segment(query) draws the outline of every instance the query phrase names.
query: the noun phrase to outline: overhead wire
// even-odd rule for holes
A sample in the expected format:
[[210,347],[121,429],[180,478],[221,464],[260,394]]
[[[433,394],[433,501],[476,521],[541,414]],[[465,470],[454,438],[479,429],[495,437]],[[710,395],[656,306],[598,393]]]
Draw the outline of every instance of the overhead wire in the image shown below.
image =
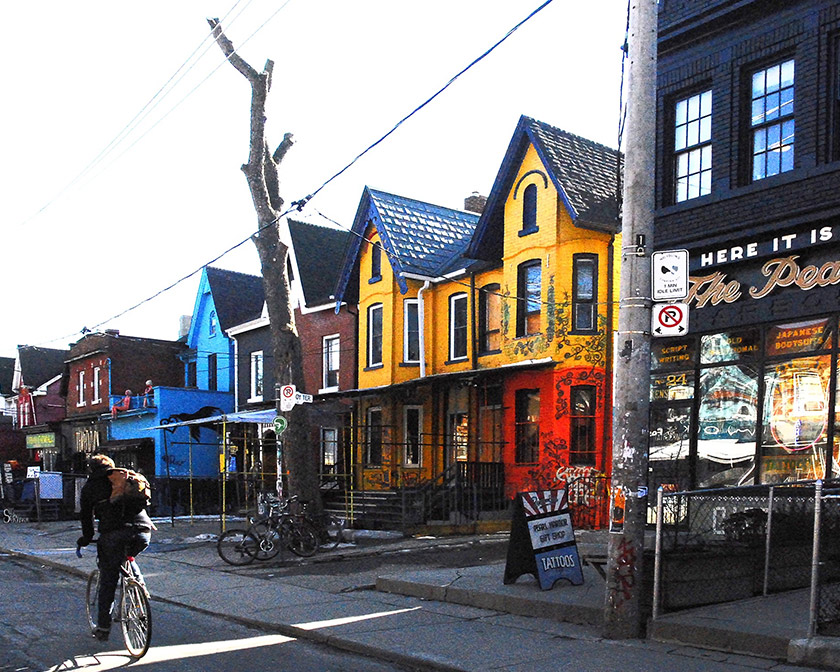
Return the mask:
[[[368,146],[341,169],[335,173],[308,195],[291,203],[291,206],[249,235],[194,270],[143,300],[120,312],[93,325],[90,329],[95,329],[139,308],[194,276],[206,266],[215,262],[246,243],[265,229],[275,225],[278,221],[295,211],[300,211],[327,186],[348,170],[365,155],[391,136],[405,122],[427,106],[449,88],[452,84],[473,67],[479,63],[508,39],[521,27],[554,1],[546,0],[506,32],[504,36],[449,79],[447,83],[401,119],[389,130]],[[237,50],[250,40],[270,21],[292,1],[287,0],[279,8],[244,41],[238,46]],[[177,103],[176,107],[188,97],[226,62],[222,61],[218,66],[183,98]],[[80,332],[71,333],[42,343],[51,343],[71,337]],[[152,129],[150,128],[127,149],[132,147]],[[319,215],[337,224],[334,220],[318,212]],[[511,297],[505,297],[519,300],[528,300],[523,297]]]

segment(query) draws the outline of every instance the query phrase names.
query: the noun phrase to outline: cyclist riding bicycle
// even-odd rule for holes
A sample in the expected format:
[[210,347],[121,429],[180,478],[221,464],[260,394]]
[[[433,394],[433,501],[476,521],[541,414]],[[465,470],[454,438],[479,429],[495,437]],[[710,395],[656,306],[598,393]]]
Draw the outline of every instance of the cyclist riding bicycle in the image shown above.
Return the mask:
[[[105,641],[109,638],[111,623],[111,609],[119,577],[120,567],[127,556],[137,556],[148,547],[154,526],[146,511],[146,505],[142,502],[112,499],[112,484],[108,477],[115,469],[114,461],[108,456],[99,454],[91,457],[89,461],[90,477],[81,490],[81,515],[82,535],[77,542],[78,547],[87,546],[94,538],[94,516],[99,522],[98,560],[101,573],[97,625],[94,635],[99,641]],[[134,569],[140,578],[139,569],[135,564]]]

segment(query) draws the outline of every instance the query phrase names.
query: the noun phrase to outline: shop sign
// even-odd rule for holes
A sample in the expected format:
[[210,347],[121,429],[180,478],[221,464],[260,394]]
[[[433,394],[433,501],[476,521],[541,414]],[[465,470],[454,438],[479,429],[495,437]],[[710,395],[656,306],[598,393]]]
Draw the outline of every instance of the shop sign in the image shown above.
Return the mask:
[[52,448],[56,446],[56,438],[54,432],[46,432],[48,433],[35,434],[26,436],[26,447],[29,449],[38,450],[48,448]]

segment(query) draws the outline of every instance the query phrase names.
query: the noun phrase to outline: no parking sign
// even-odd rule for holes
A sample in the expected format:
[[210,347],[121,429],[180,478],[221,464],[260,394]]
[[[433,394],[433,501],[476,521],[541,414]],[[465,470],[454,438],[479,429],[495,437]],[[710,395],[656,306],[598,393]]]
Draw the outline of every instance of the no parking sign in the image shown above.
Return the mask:
[[666,303],[662,304],[654,304],[652,311],[652,333],[654,337],[676,336],[685,335],[688,331],[688,305],[684,303]]

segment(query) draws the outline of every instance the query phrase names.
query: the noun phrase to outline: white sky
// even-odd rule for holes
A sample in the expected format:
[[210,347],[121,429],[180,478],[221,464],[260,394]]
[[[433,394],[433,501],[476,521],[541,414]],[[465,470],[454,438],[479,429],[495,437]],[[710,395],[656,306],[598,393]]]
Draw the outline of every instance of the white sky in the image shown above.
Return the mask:
[[[268,57],[276,62],[266,125],[272,150],[288,130],[297,141],[281,166],[281,192],[288,204],[312,192],[542,3],[537,0],[289,0],[186,0],[147,0],[142,3],[83,0],[27,0],[4,4],[4,58],[0,64],[0,264],[4,285],[0,327],[0,356],[14,356],[17,343],[61,348],[78,339],[83,326],[91,327],[148,298],[207,263],[255,231],[256,219],[240,165],[247,160],[250,87],[208,38],[207,16],[223,17],[236,5],[223,27],[244,58],[260,70]],[[521,113],[615,148],[617,140],[621,54],[627,11],[623,0],[556,0],[313,200],[304,212],[320,211],[349,228],[365,185],[456,209],[473,190],[487,195]],[[98,328],[119,328],[122,334],[176,339],[179,315],[192,313],[198,273],[169,292]],[[108,156],[67,189],[199,47],[194,67]],[[257,275],[260,269],[251,241],[213,265]]]

